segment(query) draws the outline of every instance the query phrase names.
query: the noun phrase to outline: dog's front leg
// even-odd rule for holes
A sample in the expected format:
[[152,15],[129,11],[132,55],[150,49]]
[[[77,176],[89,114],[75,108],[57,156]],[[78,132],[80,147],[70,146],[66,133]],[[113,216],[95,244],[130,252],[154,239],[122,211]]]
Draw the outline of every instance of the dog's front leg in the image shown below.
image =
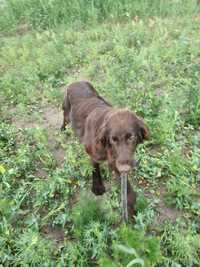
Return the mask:
[[93,168],[92,177],[93,181],[92,182],[92,192],[96,195],[101,195],[105,193],[105,189],[102,179],[100,171],[100,168],[99,163],[92,161]]

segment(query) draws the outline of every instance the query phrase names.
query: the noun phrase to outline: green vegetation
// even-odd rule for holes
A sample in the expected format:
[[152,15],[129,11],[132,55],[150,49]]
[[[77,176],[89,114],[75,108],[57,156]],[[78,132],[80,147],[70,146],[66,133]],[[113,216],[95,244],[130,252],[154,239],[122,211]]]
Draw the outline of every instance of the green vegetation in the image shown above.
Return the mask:
[[[0,17],[0,210],[0,265],[7,267],[14,266],[48,266],[91,267],[95,266],[110,267],[127,266],[200,267],[200,91],[200,38],[200,5],[198,0],[149,1],[143,0],[94,1],[6,0],[0,2],[0,12],[5,15]],[[69,126],[63,135],[59,130],[62,120],[61,106],[66,84],[78,79],[89,79],[104,97],[116,106],[126,106],[145,118],[151,130],[151,140],[138,149],[137,154],[140,164],[138,170],[132,174],[132,182],[138,194],[135,224],[122,225],[120,216],[119,189],[105,166],[103,172],[106,183],[107,193],[101,197],[95,197],[90,191],[91,182],[90,177],[92,169],[88,158]]]
[[131,1],[133,0],[118,0],[114,1],[110,0],[98,0],[94,1],[90,0],[77,0],[73,1],[57,0],[6,0],[1,3],[3,15],[0,20],[1,29],[6,30],[22,25],[27,27],[45,29],[57,26],[61,24],[68,25],[76,24],[78,26],[85,23],[93,24],[94,23],[102,22],[106,19],[112,21],[118,20],[119,21],[129,20],[135,16],[145,17],[154,16],[169,16],[190,15],[199,10],[199,5],[198,0],[182,0],[166,1],[154,0],[150,1],[146,0],[138,1],[140,0]]

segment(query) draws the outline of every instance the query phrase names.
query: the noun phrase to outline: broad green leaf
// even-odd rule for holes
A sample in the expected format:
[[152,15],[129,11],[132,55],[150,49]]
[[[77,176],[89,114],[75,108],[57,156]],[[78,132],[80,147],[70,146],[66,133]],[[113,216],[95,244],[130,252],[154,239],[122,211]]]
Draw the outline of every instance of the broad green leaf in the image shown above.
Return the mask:
[[136,257],[138,257],[138,255],[135,249],[133,248],[127,247],[123,245],[116,245],[117,248],[122,251],[126,253],[134,255]]
[[141,258],[137,258],[135,259],[130,262],[129,263],[126,267],[130,267],[136,264],[139,264],[144,267],[144,262]]

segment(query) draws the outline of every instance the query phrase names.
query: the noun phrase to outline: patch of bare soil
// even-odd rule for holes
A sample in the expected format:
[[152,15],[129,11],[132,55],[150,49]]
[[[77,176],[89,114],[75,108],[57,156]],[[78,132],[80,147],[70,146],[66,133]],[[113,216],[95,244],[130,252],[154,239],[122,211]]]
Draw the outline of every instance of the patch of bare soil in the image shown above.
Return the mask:
[[157,214],[154,224],[155,223],[157,225],[164,223],[164,221],[169,220],[173,222],[175,222],[177,218],[179,218],[183,216],[182,212],[175,209],[174,209],[167,207],[166,206],[162,201],[158,204],[157,210],[156,208]]
[[[156,214],[154,224],[154,226],[159,225],[163,223],[168,220],[172,221],[170,222],[175,222],[177,218],[179,218],[183,216],[183,212],[180,211],[174,208],[168,207],[166,206],[165,201],[164,199],[167,192],[166,193],[166,189],[162,184],[157,191],[157,194],[159,201],[156,207]],[[148,192],[145,193],[145,194],[148,198],[152,199],[155,197],[152,193]]]
[[41,169],[36,170],[35,174],[37,177],[46,178],[47,178],[48,174],[44,169],[40,168]]
[[[33,118],[27,117],[22,118],[22,117],[17,116],[13,116],[12,121],[12,123],[18,128],[22,128],[20,129],[27,128],[43,128],[47,130],[49,147],[52,152],[54,156],[58,166],[62,166],[64,162],[65,152],[63,148],[61,146],[58,140],[57,136],[59,135],[62,122],[62,111],[56,107],[48,106],[46,106],[40,109],[42,110],[41,114],[41,120],[34,120]],[[38,170],[38,174],[40,175],[40,170]],[[43,172],[42,171],[42,176],[45,176]]]
[[59,109],[55,107],[49,106],[47,106],[42,109],[42,116],[44,121],[44,125],[46,128],[50,128],[52,131],[59,130],[61,126],[62,120],[62,113],[61,109]]
[[45,107],[43,110],[43,115],[44,125],[47,130],[48,128],[48,135],[49,145],[56,160],[58,166],[62,166],[64,162],[65,152],[56,138],[60,131],[63,116],[62,111],[56,108],[49,106],[51,107]]
[[41,232],[44,236],[45,237],[51,240],[57,244],[62,244],[65,238],[65,235],[64,230],[58,227],[53,227],[49,225],[45,226],[41,229]]
[[22,119],[22,118],[17,116],[13,116],[12,119],[12,124],[17,128],[23,129],[26,128],[33,128],[40,127],[40,124],[39,126],[38,122],[33,121],[25,118],[26,119]]

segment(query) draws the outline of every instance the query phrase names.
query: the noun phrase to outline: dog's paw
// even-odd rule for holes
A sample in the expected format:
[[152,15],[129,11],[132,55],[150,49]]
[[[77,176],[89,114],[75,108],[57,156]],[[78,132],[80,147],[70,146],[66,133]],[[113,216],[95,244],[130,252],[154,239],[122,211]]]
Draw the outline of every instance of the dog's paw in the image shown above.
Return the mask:
[[93,186],[91,190],[92,190],[92,192],[96,195],[103,195],[105,193],[105,189],[104,185],[99,185],[97,186]]
[[60,128],[61,132],[65,131],[65,125],[62,125]]

